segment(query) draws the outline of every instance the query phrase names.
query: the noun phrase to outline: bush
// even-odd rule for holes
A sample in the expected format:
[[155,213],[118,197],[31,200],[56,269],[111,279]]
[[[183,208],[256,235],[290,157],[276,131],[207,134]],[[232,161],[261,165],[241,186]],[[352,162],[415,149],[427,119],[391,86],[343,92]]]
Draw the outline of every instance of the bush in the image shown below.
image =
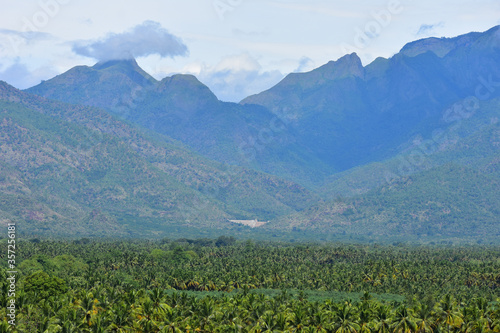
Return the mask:
[[230,246],[235,244],[236,243],[236,239],[232,236],[229,237],[225,236],[221,236],[216,240],[215,244],[217,247]]
[[26,277],[24,281],[24,289],[27,293],[31,293],[36,295],[37,299],[46,299],[52,296],[57,296],[65,293],[68,289],[65,281],[59,278],[52,276],[50,276],[46,273],[42,271],[38,271]]

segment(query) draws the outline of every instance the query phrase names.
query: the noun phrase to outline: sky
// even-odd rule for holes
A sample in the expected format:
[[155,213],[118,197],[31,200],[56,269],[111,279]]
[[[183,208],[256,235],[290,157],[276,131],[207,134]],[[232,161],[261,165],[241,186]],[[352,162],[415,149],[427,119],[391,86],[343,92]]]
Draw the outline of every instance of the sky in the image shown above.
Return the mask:
[[141,67],[158,80],[178,73],[195,75],[222,100],[237,102],[245,97],[269,89],[289,73],[309,71],[348,53],[356,52],[365,66],[378,57],[390,57],[396,53],[408,42],[427,37],[452,37],[472,31],[483,31],[500,24],[500,0],[494,0],[289,0],[82,0],[23,0],[10,2],[0,10],[0,79],[20,89],[31,87],[79,65],[91,66],[101,60],[135,58]]

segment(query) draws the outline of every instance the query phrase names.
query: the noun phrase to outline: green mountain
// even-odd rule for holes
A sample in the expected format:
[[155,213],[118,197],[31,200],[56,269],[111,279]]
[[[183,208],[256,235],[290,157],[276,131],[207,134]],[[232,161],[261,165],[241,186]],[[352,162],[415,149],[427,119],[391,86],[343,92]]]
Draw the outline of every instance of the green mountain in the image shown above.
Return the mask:
[[264,108],[257,106],[246,106],[219,101],[211,91],[195,77],[191,75],[174,75],[158,82],[143,71],[134,60],[120,60],[99,63],[92,67],[79,66],[27,90],[30,93],[69,103],[100,107],[128,121],[180,141],[199,154],[226,164],[237,165],[278,175],[307,184],[318,182],[329,173],[326,166],[306,148],[297,144],[293,131],[288,131],[283,121]]
[[[430,137],[433,131],[451,126],[451,114],[445,112],[459,101],[466,100],[469,104],[482,102],[500,96],[500,25],[482,33],[473,33],[453,38],[430,38],[407,44],[399,53],[388,59],[379,58],[364,68],[358,56],[354,53],[328,63],[310,72],[290,74],[274,87],[256,95],[245,98],[240,104],[263,106],[278,114],[286,114],[290,120],[290,127],[298,133],[297,142],[311,149],[315,155],[334,170],[343,171],[372,162],[381,161],[399,154],[405,146],[417,136]],[[474,118],[482,118],[482,114],[476,114]]]
[[70,102],[70,103],[91,106],[96,106],[102,108],[108,107],[116,113],[126,113],[128,106],[143,90],[153,86],[158,83],[155,79],[141,69],[138,65],[135,60],[121,60],[119,61],[110,61],[103,63],[97,63],[94,67],[82,66],[78,66],[71,69],[65,73],[57,76],[50,80],[42,82],[39,86],[30,89],[27,91],[37,94],[43,86],[46,95],[53,99]]
[[[142,70],[134,60],[108,62],[74,68],[23,93],[3,84],[0,108],[3,114],[2,176],[0,182],[3,218],[21,218],[40,232],[55,228],[63,234],[73,230],[138,235],[136,225],[150,235],[187,230],[201,236],[218,229],[266,237],[325,238],[366,237],[372,239],[430,239],[449,238],[497,241],[499,232],[500,133],[498,120],[500,115],[500,26],[487,31],[450,38],[428,38],[407,44],[399,53],[388,59],[380,58],[364,67],[356,54],[351,54],[306,73],[292,73],[271,89],[245,99],[239,104],[222,102],[193,75],[176,75],[157,81]],[[227,224],[230,218],[270,220],[267,225],[252,231]]]
[[386,160],[402,152],[402,147],[419,135],[429,136],[434,130],[449,126],[442,114],[456,102],[471,97],[478,97],[481,101],[500,96],[499,82],[500,26],[481,33],[472,33],[452,38],[429,38],[407,44],[399,53],[388,59],[379,58],[365,67],[354,52],[306,73],[291,73],[275,86],[259,94],[245,98],[240,104],[220,102],[206,86],[190,75],[175,75],[158,82],[143,71],[134,60],[111,61],[90,67],[80,66],[29,89],[28,92],[70,103],[101,107],[131,122],[181,141],[196,152],[220,162],[243,166],[281,176],[312,188],[320,186],[325,177],[369,163]]
[[[327,235],[365,236],[371,239],[382,239],[386,237],[395,237],[399,239],[440,239],[444,238],[469,239],[497,242],[500,235],[500,196],[498,190],[500,186],[500,123],[493,117],[491,124],[484,124],[473,134],[462,139],[456,132],[460,130],[467,131],[475,122],[463,123],[452,131],[443,133],[435,144],[416,145],[406,152],[386,161],[368,164],[339,174],[324,185],[320,192],[327,200],[302,211],[289,216],[279,217],[264,227],[279,230],[290,230]],[[490,102],[490,107],[500,110],[500,98]],[[480,111],[488,112],[487,107]]]
[[[500,236],[500,197],[497,192],[500,187],[500,179],[467,167],[453,164],[449,164],[402,178],[361,195],[346,199],[340,197],[336,200],[320,204],[298,213],[278,218],[263,227],[272,230],[289,230],[320,234],[324,236],[332,235],[361,236],[372,238],[396,237],[402,240],[454,238],[463,240],[470,239],[497,242]],[[499,167],[497,158],[495,167],[498,173]]]
[[193,154],[174,140],[133,127],[100,109],[51,101],[19,91],[5,83],[0,82],[0,143],[0,218],[18,221],[24,234],[115,236],[167,236],[169,231],[189,227],[195,230],[221,229],[232,227],[227,219],[269,219],[303,209],[318,199],[300,186],[273,176],[237,167],[228,167]]
[[[452,123],[453,125],[439,129],[429,136],[418,135],[412,141],[401,147],[401,153],[391,158],[378,162],[373,162],[338,173],[328,177],[318,191],[323,198],[332,200],[340,196],[349,197],[365,193],[392,180],[451,163],[468,166],[482,172],[488,170],[488,166],[495,161],[500,153],[499,137],[497,124],[500,110],[500,98],[495,98],[488,101],[482,101],[478,108],[466,118],[457,117]],[[492,176],[500,177],[498,173]],[[459,101],[459,105],[465,101]]]

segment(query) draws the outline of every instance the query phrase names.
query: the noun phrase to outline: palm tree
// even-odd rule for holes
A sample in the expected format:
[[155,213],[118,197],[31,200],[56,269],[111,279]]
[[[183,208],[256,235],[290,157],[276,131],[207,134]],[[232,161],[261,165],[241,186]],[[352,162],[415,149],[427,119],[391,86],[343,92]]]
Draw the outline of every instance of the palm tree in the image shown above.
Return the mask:
[[356,333],[360,331],[360,326],[357,322],[356,314],[355,309],[352,305],[347,302],[345,302],[334,314],[333,322],[328,329],[332,329],[336,333]]
[[297,329],[302,328],[308,325],[309,323],[309,319],[305,309],[302,305],[298,305],[292,310],[293,314],[293,318],[292,321]]
[[433,333],[436,328],[436,320],[433,314],[433,306],[427,304],[417,306],[416,316],[417,318],[417,332],[422,333]]
[[374,319],[371,324],[373,333],[374,332],[381,333],[388,333],[391,331],[390,329],[392,321],[393,321],[391,315],[389,308],[385,305],[384,304],[380,304],[376,309],[374,313]]
[[11,332],[11,326],[6,319],[3,319],[0,323],[0,333],[6,333]]
[[489,331],[490,328],[488,320],[485,316],[485,312],[487,306],[482,301],[484,300],[477,300],[470,306],[465,308],[463,312],[465,320],[465,332],[477,332],[479,333]]
[[129,307],[124,303],[119,303],[114,306],[111,310],[111,315],[110,320],[112,323],[110,327],[113,331],[119,332],[123,332],[128,331],[130,326],[132,323],[131,313],[129,311]]
[[448,293],[437,305],[435,311],[437,317],[442,322],[440,323],[446,324],[447,332],[450,332],[450,327],[459,327],[462,325],[463,321],[461,312],[457,310],[452,296]]
[[277,322],[274,316],[274,315],[273,311],[268,310],[263,314],[259,320],[260,322],[260,326],[268,331],[273,332],[276,327],[277,329]]
[[416,332],[417,328],[416,320],[415,319],[410,308],[409,308],[404,304],[397,308],[391,327],[394,333],[407,333]]

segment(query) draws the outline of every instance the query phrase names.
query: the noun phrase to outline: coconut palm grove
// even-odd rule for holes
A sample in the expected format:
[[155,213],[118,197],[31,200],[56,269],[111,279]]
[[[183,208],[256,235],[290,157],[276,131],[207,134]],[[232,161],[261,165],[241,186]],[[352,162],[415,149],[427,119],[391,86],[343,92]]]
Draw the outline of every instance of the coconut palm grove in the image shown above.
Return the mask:
[[[99,241],[84,239],[70,241],[26,240],[19,243],[23,259],[18,268],[22,276],[16,302],[16,327],[9,326],[6,309],[2,309],[0,332],[500,332],[500,249],[477,246],[452,246],[446,242],[432,247],[397,244],[391,245],[302,244],[237,241],[231,237],[222,236],[216,239],[188,239],[148,241]],[[9,285],[1,283],[1,301],[5,305]]]

